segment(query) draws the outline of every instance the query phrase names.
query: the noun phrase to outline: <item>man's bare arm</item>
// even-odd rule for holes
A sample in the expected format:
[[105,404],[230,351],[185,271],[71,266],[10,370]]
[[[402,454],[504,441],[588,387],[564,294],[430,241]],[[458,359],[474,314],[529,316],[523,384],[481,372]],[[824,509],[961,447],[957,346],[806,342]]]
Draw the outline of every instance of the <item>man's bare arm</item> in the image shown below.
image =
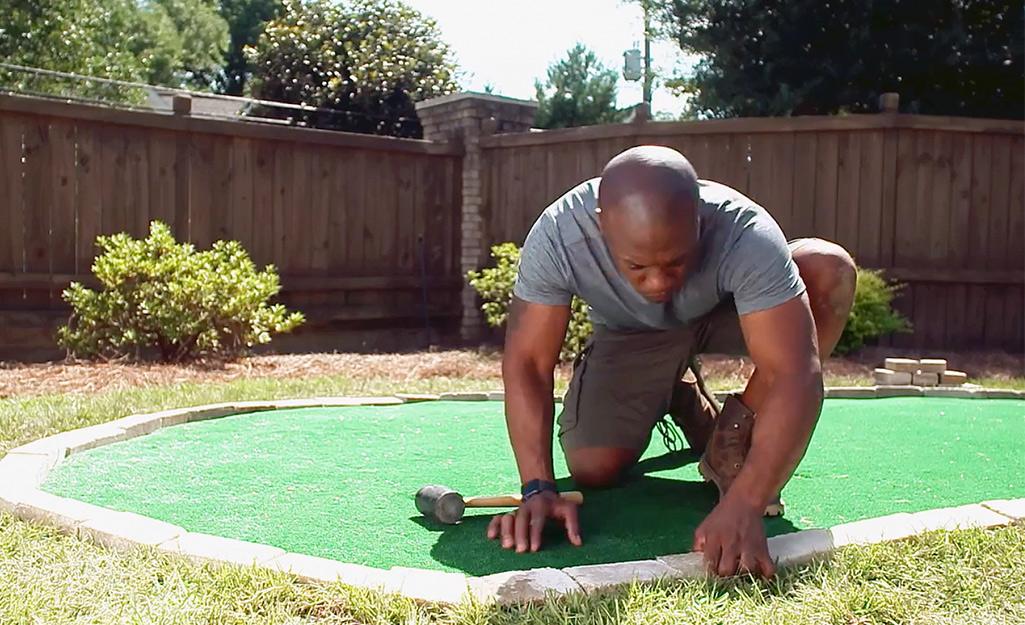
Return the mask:
[[768,389],[757,408],[751,446],[743,467],[727,495],[760,510],[774,497],[790,478],[803,457],[819,416],[823,395],[821,366],[814,322],[806,294],[777,307],[743,316],[741,324],[750,355],[759,375],[765,375]]
[[554,417],[554,373],[570,316],[570,307],[538,305],[513,298],[507,323],[503,367],[506,418],[511,442],[523,484],[532,479],[554,480],[552,453],[552,437]]

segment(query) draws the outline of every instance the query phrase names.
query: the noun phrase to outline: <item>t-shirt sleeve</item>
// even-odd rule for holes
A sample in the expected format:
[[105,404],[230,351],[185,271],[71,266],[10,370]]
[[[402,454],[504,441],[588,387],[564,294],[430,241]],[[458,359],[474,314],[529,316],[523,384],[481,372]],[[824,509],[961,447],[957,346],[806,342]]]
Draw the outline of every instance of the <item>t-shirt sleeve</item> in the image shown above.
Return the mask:
[[720,286],[733,295],[738,314],[742,315],[769,309],[782,304],[800,295],[806,290],[781,229],[771,220],[752,220],[745,224],[740,235],[726,256],[720,274]]
[[571,304],[573,294],[569,286],[567,277],[568,271],[563,255],[559,251],[554,220],[548,214],[542,214],[529,231],[521,251],[513,292],[516,297],[525,301],[544,305],[567,306]]

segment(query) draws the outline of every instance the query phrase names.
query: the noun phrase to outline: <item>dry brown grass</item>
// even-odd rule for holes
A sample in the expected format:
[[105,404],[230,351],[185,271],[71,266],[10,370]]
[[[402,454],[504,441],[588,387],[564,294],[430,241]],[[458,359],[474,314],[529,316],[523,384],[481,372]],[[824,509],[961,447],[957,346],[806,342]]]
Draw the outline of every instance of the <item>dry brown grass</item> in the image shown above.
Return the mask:
[[[92,363],[59,362],[36,364],[0,363],[0,398],[61,394],[95,394],[142,386],[157,386],[181,383],[217,383],[240,379],[263,378],[307,379],[337,376],[360,379],[379,379],[397,382],[442,378],[456,378],[501,384],[501,352],[493,350],[447,350],[401,354],[301,354],[253,356],[234,363],[202,363],[189,366],[122,362]],[[1009,379],[1025,377],[1025,356],[999,352],[920,354],[890,350],[867,350],[856,357],[829,359],[824,370],[828,378],[867,378],[886,356],[947,357],[951,368],[967,371],[972,378]],[[750,359],[719,356],[706,356],[702,358],[704,376],[710,380],[728,381],[728,385],[740,385],[754,369]],[[557,375],[564,380],[570,375],[569,367],[562,367]]]

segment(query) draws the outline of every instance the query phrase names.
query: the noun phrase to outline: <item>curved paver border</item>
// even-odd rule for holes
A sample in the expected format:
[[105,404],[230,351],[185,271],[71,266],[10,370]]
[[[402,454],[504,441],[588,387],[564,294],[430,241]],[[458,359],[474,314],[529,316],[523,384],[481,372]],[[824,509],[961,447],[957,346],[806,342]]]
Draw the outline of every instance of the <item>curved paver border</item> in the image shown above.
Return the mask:
[[[337,583],[400,594],[415,600],[440,603],[457,603],[467,598],[503,604],[539,600],[571,593],[603,591],[635,583],[706,576],[701,553],[666,554],[655,559],[561,568],[540,568],[506,572],[477,577],[426,569],[395,567],[387,570],[284,551],[277,547],[188,531],[179,526],[129,512],[116,511],[38,490],[48,472],[70,454],[147,434],[172,425],[266,410],[306,407],[397,405],[425,401],[503,401],[502,390],[439,394],[400,394],[384,397],[350,397],[222,403],[136,415],[43,438],[11,450],[0,462],[0,508],[20,519],[50,525],[63,532],[109,548],[123,550],[146,546],[204,563],[254,565],[289,573],[305,581]],[[904,538],[930,530],[1004,526],[1025,520],[1025,499],[984,501],[976,504],[872,518],[822,529],[807,529],[767,539],[771,557],[781,566],[802,564],[848,545],[863,545]],[[826,398],[871,398],[911,396],[1025,399],[1025,391],[960,387],[866,386],[826,388]],[[721,401],[729,392],[715,393]]]

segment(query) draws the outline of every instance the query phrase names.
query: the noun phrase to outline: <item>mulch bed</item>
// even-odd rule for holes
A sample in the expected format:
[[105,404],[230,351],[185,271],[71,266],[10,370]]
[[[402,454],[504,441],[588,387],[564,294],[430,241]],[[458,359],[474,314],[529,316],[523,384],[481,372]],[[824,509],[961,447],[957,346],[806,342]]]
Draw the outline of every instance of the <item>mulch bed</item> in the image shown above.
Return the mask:
[[[493,350],[448,350],[400,354],[312,354],[256,355],[231,363],[210,362],[187,365],[170,365],[153,363],[103,362],[0,363],[0,398],[7,398],[56,394],[95,394],[135,387],[168,385],[179,383],[216,383],[249,378],[314,378],[332,376],[381,379],[397,382],[444,377],[495,382],[501,378],[501,353]],[[885,356],[946,357],[951,368],[966,371],[970,377],[1017,378],[1025,376],[1025,355],[1002,352],[937,353],[868,349],[853,357],[829,359],[826,366],[827,375],[870,377],[874,367],[880,366]],[[728,377],[747,378],[753,369],[750,359],[719,356],[703,357],[703,373],[707,378]],[[557,374],[564,378],[568,377],[569,369],[563,366]]]

